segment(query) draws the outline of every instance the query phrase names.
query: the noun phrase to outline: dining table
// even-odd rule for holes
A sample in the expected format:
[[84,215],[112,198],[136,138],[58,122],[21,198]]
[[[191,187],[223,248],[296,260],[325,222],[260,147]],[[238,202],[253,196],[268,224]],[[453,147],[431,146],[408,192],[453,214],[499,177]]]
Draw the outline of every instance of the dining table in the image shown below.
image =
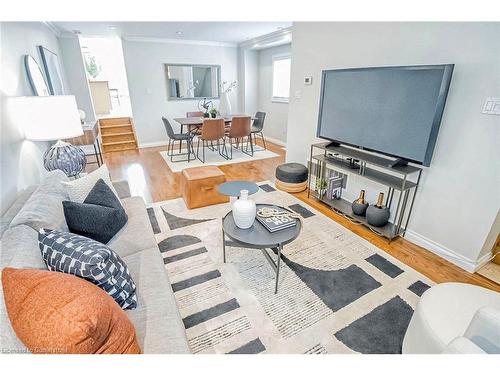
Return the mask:
[[[184,127],[186,127],[188,133],[192,133],[196,129],[200,129],[203,125],[203,121],[206,119],[224,119],[226,126],[232,122],[232,117],[241,117],[246,116],[251,117],[252,121],[257,119],[253,116],[245,115],[234,114],[236,115],[232,115],[225,117],[216,117],[214,118],[196,117],[174,118],[174,121],[180,124],[180,132],[184,134]],[[188,163],[191,159],[189,150],[192,145],[192,137],[188,137],[187,143],[188,143],[187,147],[188,153]],[[180,140],[179,151],[181,151],[182,147],[182,142]]]

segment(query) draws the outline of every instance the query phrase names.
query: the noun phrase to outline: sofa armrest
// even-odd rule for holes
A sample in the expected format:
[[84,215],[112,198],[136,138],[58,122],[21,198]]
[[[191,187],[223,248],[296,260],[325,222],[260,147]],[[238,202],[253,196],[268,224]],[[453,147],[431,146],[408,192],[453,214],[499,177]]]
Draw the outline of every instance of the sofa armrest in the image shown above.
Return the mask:
[[481,348],[467,338],[462,336],[456,338],[449,343],[444,350],[442,354],[486,354]]
[[120,180],[119,181],[113,182],[113,185],[118,194],[118,197],[121,199],[132,197],[131,196],[130,188],[127,180]]
[[464,335],[467,338],[477,345],[487,353],[496,354],[500,354],[500,310],[490,307],[481,307],[475,314]]

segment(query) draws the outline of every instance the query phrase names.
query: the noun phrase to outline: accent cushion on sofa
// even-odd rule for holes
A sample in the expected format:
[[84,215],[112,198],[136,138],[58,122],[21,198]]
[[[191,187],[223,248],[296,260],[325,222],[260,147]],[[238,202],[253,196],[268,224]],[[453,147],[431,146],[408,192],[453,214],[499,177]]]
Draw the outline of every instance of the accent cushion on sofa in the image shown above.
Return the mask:
[[[126,264],[136,285],[137,309],[124,311],[135,326],[138,343],[144,353],[190,353],[184,326],[172,291],[169,279],[150,224],[144,200],[140,197],[130,197],[126,181],[113,182],[120,194],[121,202],[129,218],[125,225],[107,245],[119,255]],[[25,225],[19,225],[8,229],[0,240],[1,255],[0,262],[0,273],[7,267],[28,268],[47,269],[40,255],[37,231]],[[21,353],[29,351],[15,334],[9,320],[5,307],[2,288],[0,286],[0,346],[3,352]],[[29,194],[23,194],[2,218],[2,227],[9,226],[12,218],[24,206]],[[63,218],[62,200],[69,198],[60,198],[60,210],[53,219],[58,220],[58,215]],[[48,228],[56,227],[53,222]],[[63,182],[67,179],[63,173]]]
[[44,260],[49,270],[67,273],[83,278],[93,283],[105,291],[124,309],[132,309],[136,307],[137,303],[135,284],[131,277],[127,266],[117,254],[107,246],[88,238],[67,232],[48,231],[41,229],[38,234],[39,246]]
[[68,180],[67,176],[62,171],[57,170],[49,172],[37,189],[33,193],[10,223],[10,227],[12,227],[23,224],[31,227],[37,230],[41,228],[46,228],[60,230],[68,230],[64,216],[62,206],[62,201],[69,198],[65,188],[60,183]]
[[136,338],[135,329],[127,316],[105,292],[85,280],[63,273],[40,270],[5,268],[2,272],[2,286],[8,315],[16,334],[32,353],[66,354],[94,353],[111,354],[137,354],[141,351]]
[[78,179],[70,181],[62,182],[63,185],[67,190],[68,195],[70,200],[76,202],[83,203],[85,199],[89,193],[95,185],[98,180],[101,179],[107,184],[116,196],[118,197],[118,194],[112,184],[107,166],[104,164],[96,170]]
[[106,244],[110,241],[121,228],[127,223],[128,217],[123,207],[118,198],[103,180],[99,179],[85,199],[83,203],[67,201],[63,201],[64,215],[70,231]]

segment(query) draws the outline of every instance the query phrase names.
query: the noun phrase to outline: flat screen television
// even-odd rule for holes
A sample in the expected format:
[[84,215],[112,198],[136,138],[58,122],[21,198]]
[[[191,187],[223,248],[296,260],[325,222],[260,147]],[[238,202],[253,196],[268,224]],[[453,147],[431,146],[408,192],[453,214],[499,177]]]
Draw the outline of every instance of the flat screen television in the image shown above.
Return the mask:
[[426,166],[430,165],[452,76],[454,64],[436,65],[380,67],[324,70],[322,76],[321,94],[317,132],[317,136],[334,142],[377,152],[400,159]]

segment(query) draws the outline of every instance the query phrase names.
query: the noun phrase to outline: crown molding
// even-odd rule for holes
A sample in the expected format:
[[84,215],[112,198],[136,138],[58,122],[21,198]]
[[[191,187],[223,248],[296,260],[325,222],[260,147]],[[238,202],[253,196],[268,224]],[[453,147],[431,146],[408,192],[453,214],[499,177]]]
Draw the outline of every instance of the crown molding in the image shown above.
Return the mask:
[[53,22],[47,21],[42,21],[43,24],[52,31],[53,34],[57,37],[61,37],[61,31]]
[[207,46],[226,47],[235,48],[239,46],[234,43],[227,43],[223,42],[209,41],[181,39],[162,38],[152,37],[141,37],[127,36],[123,36],[122,39],[126,41],[137,42],[160,43],[174,44],[195,45]]
[[281,30],[276,31],[272,33],[250,39],[239,44],[239,47],[245,49],[253,49],[257,50],[292,43],[292,27],[288,27]]

